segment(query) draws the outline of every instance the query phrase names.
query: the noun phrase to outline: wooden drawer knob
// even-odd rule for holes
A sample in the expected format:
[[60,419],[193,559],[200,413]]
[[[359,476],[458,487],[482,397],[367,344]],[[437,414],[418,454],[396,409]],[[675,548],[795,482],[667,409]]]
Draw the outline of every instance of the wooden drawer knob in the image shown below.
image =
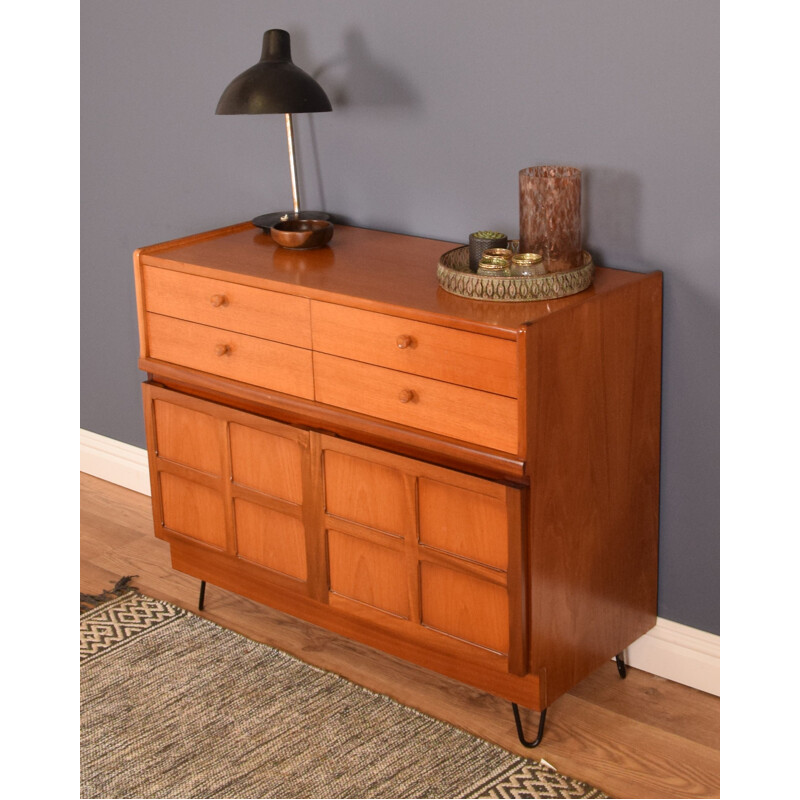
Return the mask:
[[414,340],[412,336],[408,335],[399,335],[396,341],[398,349],[406,349],[410,347],[414,344]]
[[228,301],[224,294],[216,294],[212,296],[210,302],[213,307],[220,307],[226,305]]
[[408,389],[404,389],[399,392],[398,398],[401,403],[407,403],[413,400],[415,396],[413,390]]
[[218,344],[215,348],[215,352],[217,356],[223,356],[230,353],[231,349],[229,345],[225,344]]

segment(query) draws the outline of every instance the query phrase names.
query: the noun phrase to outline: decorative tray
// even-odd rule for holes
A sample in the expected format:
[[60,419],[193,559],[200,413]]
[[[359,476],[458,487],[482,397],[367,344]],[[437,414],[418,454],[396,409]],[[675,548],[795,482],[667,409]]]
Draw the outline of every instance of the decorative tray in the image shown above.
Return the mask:
[[[466,298],[502,302],[526,302],[558,298],[581,292],[591,285],[595,269],[592,257],[587,251],[583,251],[583,265],[571,270],[532,276],[483,276],[471,271],[469,265],[469,246],[462,246],[446,252],[440,258],[437,269],[438,282],[446,291]],[[508,246],[515,254],[518,250],[519,241],[510,241]]]

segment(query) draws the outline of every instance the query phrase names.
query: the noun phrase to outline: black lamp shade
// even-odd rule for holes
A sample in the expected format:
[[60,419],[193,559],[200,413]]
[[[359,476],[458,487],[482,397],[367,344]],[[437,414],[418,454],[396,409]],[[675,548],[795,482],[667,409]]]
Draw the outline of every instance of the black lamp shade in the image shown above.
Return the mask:
[[273,28],[264,34],[261,60],[235,78],[224,91],[217,105],[216,114],[287,114],[332,111],[332,106],[325,92],[312,77],[292,63],[289,32]]

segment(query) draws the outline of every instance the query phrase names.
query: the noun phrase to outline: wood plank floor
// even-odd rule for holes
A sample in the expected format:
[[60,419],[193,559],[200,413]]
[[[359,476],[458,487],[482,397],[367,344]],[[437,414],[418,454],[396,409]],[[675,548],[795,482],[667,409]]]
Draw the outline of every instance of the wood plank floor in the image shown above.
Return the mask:
[[[134,583],[141,592],[180,605],[227,628],[290,653],[304,661],[333,672],[522,755],[547,761],[562,773],[586,781],[615,798],[719,798],[720,789],[719,698],[631,668],[622,682],[612,661],[550,706],[543,743],[533,751],[519,745],[509,703],[334,635],[211,585],[207,588],[204,612],[197,612],[199,581],[171,570],[168,546],[153,536],[150,498],[84,474],[81,478],[81,591],[95,595],[110,587],[123,575],[137,575]],[[538,715],[532,712],[524,717],[529,734],[534,734]]]

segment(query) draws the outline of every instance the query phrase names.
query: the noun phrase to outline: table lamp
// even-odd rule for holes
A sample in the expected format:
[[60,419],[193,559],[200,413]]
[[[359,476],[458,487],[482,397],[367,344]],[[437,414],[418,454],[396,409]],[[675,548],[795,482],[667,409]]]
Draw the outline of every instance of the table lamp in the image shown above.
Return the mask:
[[267,229],[282,219],[327,219],[330,215],[319,211],[300,211],[296,155],[292,114],[331,111],[332,106],[325,92],[313,78],[294,64],[291,59],[290,34],[284,30],[272,29],[264,33],[261,58],[259,62],[236,77],[225,89],[217,105],[216,114],[284,114],[287,134],[293,201],[293,210],[266,214],[252,219],[255,225]]

